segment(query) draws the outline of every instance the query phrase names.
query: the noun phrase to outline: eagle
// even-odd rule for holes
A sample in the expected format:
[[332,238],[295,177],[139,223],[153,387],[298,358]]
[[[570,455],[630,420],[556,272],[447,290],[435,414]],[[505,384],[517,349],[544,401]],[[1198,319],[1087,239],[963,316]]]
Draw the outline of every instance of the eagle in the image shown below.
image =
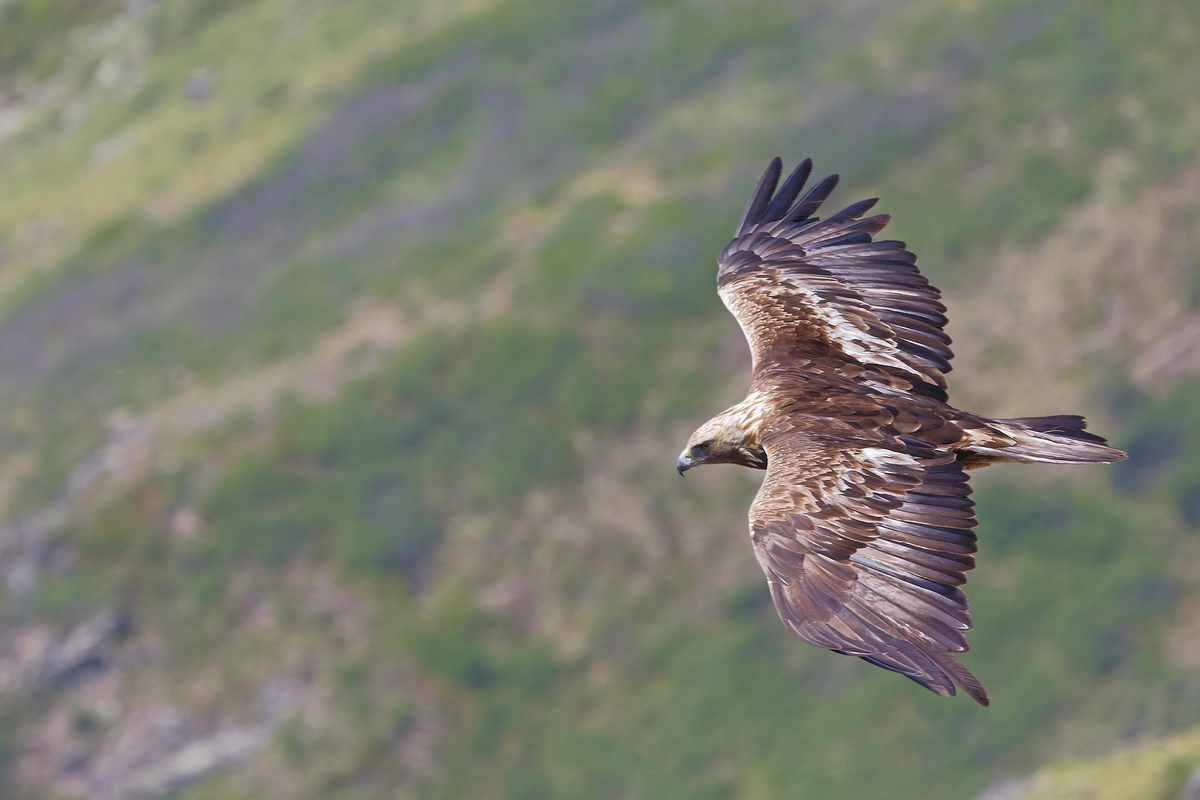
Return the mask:
[[702,464],[735,464],[767,471],[749,512],[749,533],[777,612],[789,630],[808,643],[900,673],[941,696],[954,696],[957,686],[985,707],[989,702],[983,687],[956,656],[969,650],[965,634],[973,627],[963,586],[976,554],[975,514],[966,471],[998,462],[1110,463],[1126,456],[1086,429],[1084,419],[1076,414],[994,420],[957,409],[948,403],[946,376],[952,355],[940,293],[918,272],[915,256],[902,241],[874,239],[890,221],[889,215],[867,215],[878,199],[859,201],[825,218],[814,216],[839,181],[833,174],[801,195],[813,166],[805,159],[777,190],[783,163],[777,156],[761,178],[733,239],[719,256],[718,294],[745,334],[752,356],[752,378],[748,397],[697,428],[677,461],[679,474]]

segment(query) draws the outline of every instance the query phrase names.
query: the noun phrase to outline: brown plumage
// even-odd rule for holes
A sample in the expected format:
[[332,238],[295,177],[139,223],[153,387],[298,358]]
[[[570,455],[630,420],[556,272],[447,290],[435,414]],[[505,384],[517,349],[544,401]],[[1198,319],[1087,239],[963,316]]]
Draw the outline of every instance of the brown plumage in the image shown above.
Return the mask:
[[822,220],[813,216],[837,184],[837,175],[825,179],[800,198],[812,166],[806,159],[776,192],[782,164],[776,157],[762,178],[734,238],[719,257],[718,293],[745,332],[754,360],[749,397],[698,428],[678,460],[679,473],[703,463],[731,463],[768,470],[750,510],[750,535],[782,622],[804,641],[896,671],[942,695],[954,695],[956,684],[984,706],[989,702],[983,688],[954,655],[968,650],[965,634],[972,625],[962,584],[974,563],[976,523],[966,470],[996,462],[1108,463],[1125,456],[1085,429],[1084,418],[1072,415],[996,420],[957,410],[947,403],[945,374],[952,356],[940,294],[916,269],[916,257],[899,241],[874,241],[889,221],[888,215],[864,216],[877,201],[858,202]]

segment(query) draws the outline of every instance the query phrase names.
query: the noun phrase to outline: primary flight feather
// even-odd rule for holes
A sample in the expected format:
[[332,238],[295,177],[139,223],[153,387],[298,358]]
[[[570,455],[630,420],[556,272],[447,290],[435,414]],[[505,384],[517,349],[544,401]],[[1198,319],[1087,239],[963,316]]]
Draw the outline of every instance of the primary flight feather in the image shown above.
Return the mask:
[[968,650],[965,634],[972,625],[962,584],[974,563],[976,523],[966,470],[996,462],[1106,463],[1126,456],[1086,430],[1082,416],[989,419],[948,405],[945,378],[952,355],[940,293],[916,270],[916,257],[899,241],[873,239],[889,223],[888,215],[866,216],[877,200],[857,202],[824,219],[813,216],[838,183],[834,174],[801,195],[813,165],[805,159],[776,192],[783,163],[776,157],[762,177],[733,239],[719,256],[718,293],[743,330],[754,360],[749,397],[699,427],[676,463],[680,472],[705,463],[733,463],[768,471],[750,510],[750,535],[778,613],[789,629],[804,641],[901,673],[940,695],[955,695],[955,684],[985,706],[987,693],[955,655]]

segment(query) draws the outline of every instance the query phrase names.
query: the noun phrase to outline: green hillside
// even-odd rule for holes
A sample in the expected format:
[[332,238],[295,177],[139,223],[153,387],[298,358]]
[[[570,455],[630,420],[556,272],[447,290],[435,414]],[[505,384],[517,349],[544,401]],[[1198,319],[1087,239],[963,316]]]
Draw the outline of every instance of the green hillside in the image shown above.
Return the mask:
[[[1085,771],[1117,797],[1177,797],[1200,755],[1192,745],[1200,719],[1200,147],[1200,7],[1187,2],[676,2],[485,0],[0,0],[0,796],[7,798],[645,798],[1076,797]],[[803,645],[779,625],[745,535],[745,511],[760,476],[733,467],[675,474],[674,459],[692,428],[744,392],[750,362],[740,333],[714,293],[715,263],[765,163],[777,153],[843,176],[833,205],[875,195],[950,306],[956,404],[1002,417],[1079,411],[1131,457],[1113,468],[995,468],[975,475],[981,551],[969,588],[976,628],[966,663],[990,691],[992,707],[939,698],[896,675]]]

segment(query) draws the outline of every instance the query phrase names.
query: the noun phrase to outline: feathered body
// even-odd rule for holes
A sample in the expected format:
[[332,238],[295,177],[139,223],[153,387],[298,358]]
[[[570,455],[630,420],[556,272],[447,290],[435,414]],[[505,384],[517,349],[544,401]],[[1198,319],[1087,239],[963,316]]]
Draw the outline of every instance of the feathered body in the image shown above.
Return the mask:
[[680,472],[703,463],[735,463],[768,471],[750,511],[750,534],[778,612],[789,629],[808,642],[899,672],[942,695],[954,695],[956,684],[985,706],[987,694],[954,654],[966,651],[971,621],[961,586],[974,563],[976,523],[965,470],[995,462],[1106,463],[1125,456],[1088,431],[1081,416],[1064,416],[995,420],[955,409],[948,403],[945,378],[952,355],[940,293],[916,270],[916,258],[900,241],[874,241],[890,219],[885,215],[864,216],[877,201],[862,201],[821,220],[813,215],[836,186],[837,176],[828,177],[800,198],[812,166],[806,159],[776,193],[782,163],[777,157],[763,176],[734,238],[719,257],[718,293],[743,329],[754,359],[749,397],[698,428],[677,463]]

